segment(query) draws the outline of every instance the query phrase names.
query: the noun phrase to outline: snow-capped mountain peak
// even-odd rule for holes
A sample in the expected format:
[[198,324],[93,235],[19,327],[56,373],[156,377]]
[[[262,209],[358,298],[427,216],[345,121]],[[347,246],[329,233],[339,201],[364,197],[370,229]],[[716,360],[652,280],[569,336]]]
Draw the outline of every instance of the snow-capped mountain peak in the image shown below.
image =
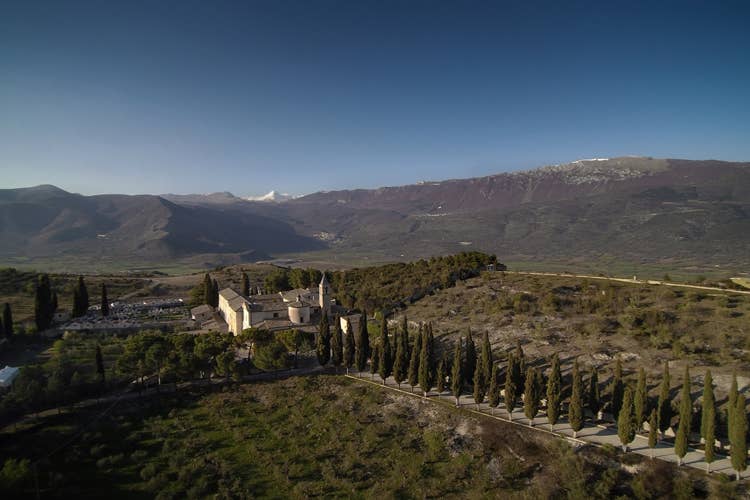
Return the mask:
[[250,196],[245,198],[246,200],[251,201],[274,202],[282,202],[290,200],[294,198],[294,196],[287,193],[279,193],[273,190],[268,193],[264,195],[260,196]]

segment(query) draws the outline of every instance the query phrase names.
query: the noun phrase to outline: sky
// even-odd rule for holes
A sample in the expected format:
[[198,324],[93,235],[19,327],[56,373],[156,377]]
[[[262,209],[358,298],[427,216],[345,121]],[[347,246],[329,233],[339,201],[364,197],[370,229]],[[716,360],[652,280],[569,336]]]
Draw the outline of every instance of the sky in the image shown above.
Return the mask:
[[473,177],[589,158],[629,155],[750,161],[750,2],[634,1],[590,2],[370,1],[141,1],[105,2],[0,0],[0,189],[49,183],[79,193],[200,193],[230,191],[238,195],[259,195],[271,190],[300,194],[323,190],[392,186],[427,180]]

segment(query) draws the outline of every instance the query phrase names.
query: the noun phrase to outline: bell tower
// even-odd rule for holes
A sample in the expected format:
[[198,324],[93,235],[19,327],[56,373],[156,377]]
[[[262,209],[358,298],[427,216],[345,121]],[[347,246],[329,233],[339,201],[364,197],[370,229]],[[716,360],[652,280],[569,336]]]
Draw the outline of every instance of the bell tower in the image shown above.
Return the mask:
[[330,309],[330,286],[326,278],[325,271],[319,284],[319,304],[322,312],[328,313]]

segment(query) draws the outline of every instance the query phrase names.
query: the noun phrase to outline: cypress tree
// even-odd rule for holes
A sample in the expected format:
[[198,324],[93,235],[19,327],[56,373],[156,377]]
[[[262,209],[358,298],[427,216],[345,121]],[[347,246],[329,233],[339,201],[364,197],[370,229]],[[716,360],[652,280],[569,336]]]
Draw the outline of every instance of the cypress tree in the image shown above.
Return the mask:
[[51,290],[49,277],[46,273],[39,276],[37,285],[35,291],[35,298],[34,307],[36,328],[39,332],[48,329],[52,322],[53,314],[51,300]]
[[629,387],[625,387],[623,395],[622,402],[618,416],[617,425],[618,433],[624,453],[628,451],[628,444],[633,441],[635,434],[633,423],[633,390]]
[[598,414],[601,409],[601,400],[598,379],[598,372],[595,366],[592,366],[589,381],[589,387],[587,397],[587,407],[592,414],[595,422],[598,418]]
[[320,323],[318,335],[316,341],[316,354],[320,365],[324,366],[329,362],[331,354],[330,343],[330,328],[327,315],[323,312]]
[[374,374],[378,371],[380,361],[380,348],[379,344],[375,344],[375,345],[371,347],[370,371],[371,375],[371,379],[374,378]]
[[732,381],[728,395],[727,412],[727,422],[728,426],[727,433],[728,437],[731,433],[731,429],[733,425],[733,415],[734,409],[736,405],[736,401],[738,396],[738,386],[736,370],[734,370],[733,373]]
[[101,314],[105,317],[109,315],[109,301],[108,301],[106,285],[102,282],[101,289]]
[[204,294],[204,303],[207,305],[213,306],[213,283],[208,272],[204,276],[203,286]]
[[516,349],[514,357],[518,368],[516,371],[516,375],[517,377],[514,381],[517,388],[525,387],[525,375],[527,371],[526,364],[525,354],[522,347],[520,340],[517,343]]
[[423,396],[426,398],[432,387],[432,376],[431,369],[433,361],[432,356],[431,327],[428,326],[427,330],[423,335],[419,365],[419,384],[423,392]]
[[490,379],[493,365],[493,358],[491,346],[488,335],[486,330],[483,335],[482,349],[480,358],[482,367],[483,377],[485,381],[485,384],[489,384]]
[[403,359],[403,344],[398,329],[394,331],[394,336],[395,352],[393,364],[393,376],[399,388],[401,384],[406,378],[408,370],[408,363],[404,364]]
[[96,371],[99,378],[100,383],[104,384],[105,380],[105,370],[103,362],[103,358],[100,346],[96,345],[95,358]]
[[71,314],[72,317],[78,317],[81,315],[80,310],[80,302],[79,293],[77,287],[73,287],[72,294],[73,298],[73,302]]
[[415,338],[415,343],[411,350],[411,354],[407,376],[408,382],[411,387],[413,392],[414,388],[419,382],[419,373],[420,359],[422,347],[422,328],[420,324],[419,332]]
[[475,370],[473,380],[473,397],[478,410],[480,405],[484,401],[487,387],[485,378],[484,374],[484,370],[481,362],[475,364]]
[[507,413],[508,411],[509,420],[512,421],[512,413],[516,405],[518,394],[517,394],[519,386],[516,385],[517,374],[516,373],[519,368],[514,355],[511,351],[508,355],[508,365],[506,371],[504,390],[504,401]]
[[344,336],[344,349],[343,347],[344,356],[343,363],[347,374],[349,373],[349,369],[354,365],[355,361],[356,347],[355,349],[354,333],[351,324],[348,319],[345,319],[347,327]]
[[459,401],[463,383],[462,376],[463,376],[461,340],[460,337],[458,341],[455,345],[451,377],[451,390],[456,402],[456,407],[460,406]]
[[706,471],[710,473],[710,465],[714,460],[715,455],[714,451],[715,435],[715,398],[712,385],[712,376],[710,370],[707,370],[704,380],[704,387],[702,400],[701,423],[701,436],[704,440],[705,444],[705,451]]
[[647,392],[646,377],[644,368],[640,366],[639,370],[637,384],[634,399],[634,409],[636,432],[641,430],[643,422],[647,415]]
[[736,473],[736,478],[739,482],[741,472],[747,468],[747,437],[748,424],[746,410],[746,402],[744,396],[738,393],[733,411],[732,424],[730,432],[730,451],[732,466]]
[[446,362],[445,358],[441,358],[439,362],[437,367],[436,378],[436,388],[438,392],[438,395],[442,394],[445,390],[446,374]]
[[242,271],[242,295],[246,297],[250,296],[250,285],[249,278],[246,272]]
[[532,366],[527,369],[525,380],[524,401],[524,412],[529,421],[529,426],[533,426],[533,420],[539,410],[541,396],[542,386],[538,373]]
[[11,308],[10,304],[6,302],[3,309],[3,321],[2,321],[4,332],[7,337],[11,337],[14,333],[13,321]]
[[672,415],[671,401],[669,397],[669,393],[671,382],[668,363],[665,361],[664,372],[662,378],[659,397],[657,405],[658,427],[662,437],[664,433],[670,426]]
[[79,276],[78,281],[78,289],[80,304],[81,315],[85,315],[90,305],[89,300],[89,295],[84,280],[83,276]]
[[387,324],[387,320],[385,314],[383,314],[381,325],[381,334],[379,356],[379,365],[378,370],[384,385],[386,380],[391,374],[393,365],[391,349]]
[[573,437],[577,439],[577,432],[583,428],[583,386],[582,379],[579,368],[578,361],[574,361],[572,376],[572,391],[568,411],[568,419],[573,431]]
[[57,311],[58,307],[58,296],[56,291],[53,291],[52,294],[52,311],[53,313]]
[[547,415],[551,431],[559,419],[561,398],[561,386],[562,386],[560,365],[558,356],[556,353],[552,358],[550,375],[548,379],[547,390]]
[[212,304],[210,304],[214,307],[218,307],[219,297],[219,286],[218,281],[214,278],[212,285],[211,290],[212,288]]
[[488,403],[491,409],[492,413],[493,409],[498,407],[500,400],[500,390],[499,373],[499,369],[497,364],[493,363],[493,365],[490,374],[490,380],[488,392]]
[[610,398],[611,411],[614,418],[617,422],[620,409],[622,407],[623,395],[623,390],[624,388],[622,380],[622,366],[620,357],[618,356],[616,363],[610,390]]
[[359,321],[358,330],[355,340],[355,365],[358,372],[364,371],[367,365],[367,360],[370,354],[369,336],[367,330],[367,316],[366,311],[363,311]]
[[678,458],[678,466],[682,464],[682,460],[686,454],[688,449],[688,441],[690,433],[692,410],[692,402],[690,394],[690,379],[688,367],[686,365],[681,395],[678,429],[675,440],[675,453]]
[[476,346],[473,340],[471,330],[469,327],[467,330],[465,364],[463,372],[469,384],[473,384],[473,377],[476,367],[477,359],[476,350]]
[[333,366],[337,368],[342,365],[344,360],[343,343],[343,339],[340,324],[340,319],[337,315],[334,321],[333,334],[331,338],[331,361]]
[[654,457],[654,449],[656,448],[658,440],[658,420],[656,408],[653,408],[650,415],[649,422],[649,428],[648,445],[651,451],[650,454],[651,459],[655,458]]

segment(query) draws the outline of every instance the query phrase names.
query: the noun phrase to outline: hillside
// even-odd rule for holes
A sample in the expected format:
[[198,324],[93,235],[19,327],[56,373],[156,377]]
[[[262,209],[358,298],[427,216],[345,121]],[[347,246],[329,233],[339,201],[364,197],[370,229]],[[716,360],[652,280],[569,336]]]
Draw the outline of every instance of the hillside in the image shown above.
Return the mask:
[[142,262],[157,262],[203,254],[223,256],[249,261],[265,258],[272,253],[309,250],[323,247],[320,243],[295,233],[286,223],[266,217],[223,207],[179,205],[157,196],[145,195],[136,196],[110,195],[84,196],[67,192],[52,186],[38,186],[30,188],[0,190],[0,236],[3,242],[0,257],[7,259],[15,257],[62,259],[67,256],[83,259],[122,257]]
[[[615,452],[587,447],[577,448],[533,430],[471,415],[463,411],[334,376],[316,376],[229,386],[220,391],[182,390],[180,394],[120,403],[97,420],[101,408],[54,415],[0,436],[0,443],[11,457],[32,459],[58,448],[58,452],[40,463],[38,485],[43,495],[99,499],[105,491],[110,498],[275,498],[345,497],[364,498],[472,498],[491,497],[514,498],[610,498],[645,491],[657,499],[676,489],[698,495],[728,495],[739,489],[716,481],[703,482],[696,473],[662,463],[628,456],[626,466]],[[80,422],[93,423],[80,437],[61,449],[57,446],[75,433]],[[35,484],[30,477],[16,486],[17,495],[32,495]]]

